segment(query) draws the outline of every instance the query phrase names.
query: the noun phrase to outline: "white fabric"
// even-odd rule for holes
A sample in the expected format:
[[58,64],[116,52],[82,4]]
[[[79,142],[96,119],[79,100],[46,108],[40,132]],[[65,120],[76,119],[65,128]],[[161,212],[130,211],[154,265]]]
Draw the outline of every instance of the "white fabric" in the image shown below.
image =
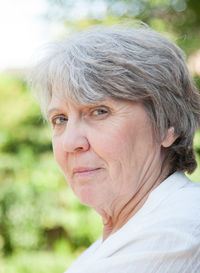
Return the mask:
[[143,206],[122,228],[102,242],[101,238],[89,247],[75,262],[65,273],[200,273],[200,185],[192,182],[181,172],[176,172],[165,180],[155,189],[151,193]]

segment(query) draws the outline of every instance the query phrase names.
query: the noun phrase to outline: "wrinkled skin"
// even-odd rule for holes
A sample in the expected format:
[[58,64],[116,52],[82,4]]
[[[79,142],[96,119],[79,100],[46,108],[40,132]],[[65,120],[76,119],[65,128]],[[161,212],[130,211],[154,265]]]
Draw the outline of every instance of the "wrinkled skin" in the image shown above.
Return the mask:
[[55,157],[65,176],[67,181],[75,194],[81,202],[95,209],[103,217],[104,230],[103,237],[104,239],[124,225],[142,206],[148,197],[149,193],[167,177],[167,171],[163,171],[162,164],[164,159],[161,150],[162,146],[167,147],[172,144],[175,139],[173,132],[169,131],[166,139],[161,142],[156,141],[153,132],[150,120],[142,104],[136,102],[108,99],[95,105],[78,105],[54,95],[49,106],[49,118],[52,124],[53,132],[52,142]]

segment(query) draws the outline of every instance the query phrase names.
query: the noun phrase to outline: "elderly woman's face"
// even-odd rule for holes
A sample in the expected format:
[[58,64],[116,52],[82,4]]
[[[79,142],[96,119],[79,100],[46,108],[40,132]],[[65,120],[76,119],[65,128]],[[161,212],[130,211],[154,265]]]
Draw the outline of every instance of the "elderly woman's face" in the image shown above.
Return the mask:
[[74,104],[63,99],[53,96],[49,109],[49,118],[53,126],[53,148],[55,157],[63,172],[70,186],[81,202],[95,208],[103,208],[115,206],[119,202],[123,202],[124,198],[127,200],[135,194],[144,182],[148,179],[147,175],[150,168],[155,164],[159,163],[160,157],[160,144],[155,142],[150,121],[146,112],[141,104],[133,102],[108,99],[96,105],[91,105],[87,106]]

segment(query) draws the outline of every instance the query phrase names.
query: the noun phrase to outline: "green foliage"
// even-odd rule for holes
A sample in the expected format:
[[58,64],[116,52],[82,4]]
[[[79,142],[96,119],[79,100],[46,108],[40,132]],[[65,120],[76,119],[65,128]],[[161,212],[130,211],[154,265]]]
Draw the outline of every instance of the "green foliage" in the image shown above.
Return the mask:
[[[79,0],[75,1],[69,0],[48,0],[49,4],[49,7],[46,14],[48,20],[65,24],[67,32],[69,32],[70,26],[72,31],[83,28],[83,27],[94,24],[110,24],[124,22],[132,23],[133,19],[138,19],[145,22],[154,28],[159,28],[164,25],[165,32],[172,34],[173,33],[179,46],[181,46],[187,54],[191,54],[195,50],[199,48],[200,40],[200,1],[196,0],[119,0]],[[75,16],[77,9],[81,6],[83,10],[82,15],[80,11],[78,16]],[[155,25],[152,21],[156,20],[159,23]]]
[[200,75],[198,76],[199,75],[194,75],[194,80],[195,84],[197,87],[200,93]]
[[[101,229],[100,218],[91,209],[80,204],[67,185],[53,158],[51,146],[51,131],[48,125],[41,119],[39,108],[30,97],[22,80],[4,75],[0,76],[0,89],[1,103],[0,111],[1,121],[0,144],[0,251],[3,256],[0,256],[0,273],[15,273],[50,272],[63,272],[72,261],[76,257],[100,235]],[[194,143],[196,151],[200,153],[200,130],[196,135]],[[190,177],[194,180],[199,181],[200,173],[200,157],[198,156],[199,169]],[[197,76],[195,79],[198,85],[199,80]]]
[[[0,143],[0,251],[5,257],[0,263],[5,270],[3,272],[31,272],[58,272],[62,272],[72,260],[76,256],[84,249],[90,245],[100,234],[101,226],[99,217],[89,208],[81,205],[72,193],[57,166],[53,157],[51,145],[51,130],[48,124],[45,123],[41,117],[39,107],[31,98],[22,79],[3,74],[0,77],[0,114],[1,118]],[[55,259],[51,257],[55,254]],[[32,254],[29,258],[29,252]]]
[[[81,205],[68,187],[53,158],[51,143],[51,131],[48,125],[42,119],[38,105],[32,100],[27,90],[25,81],[20,77],[1,73],[0,78],[0,209],[0,273],[40,273],[47,272],[52,273],[63,272],[75,258],[99,236],[101,231],[100,217],[89,208]],[[72,31],[86,27],[93,24],[101,24],[110,25],[114,23],[125,22],[132,23],[133,18],[145,21],[155,29],[169,36],[181,46],[188,55],[192,53],[199,47],[200,41],[200,2],[195,0],[178,0],[174,1],[168,0],[122,0],[104,0],[98,1],[88,0],[80,1],[48,0],[51,5],[47,15],[50,20],[62,22],[69,33],[69,25]],[[74,17],[65,17],[80,2],[88,3],[88,14],[84,17],[75,20]],[[194,144],[197,156],[198,168],[190,177],[194,181],[200,181],[200,130],[195,137]],[[195,75],[195,81],[200,90],[200,77]]]
[[53,273],[63,273],[77,255],[73,255],[69,253],[63,254],[65,253],[59,253],[45,252],[40,251],[38,252],[34,252],[24,253],[26,252],[19,253],[10,257],[7,257],[3,260],[0,259],[0,273],[44,273],[48,272]]

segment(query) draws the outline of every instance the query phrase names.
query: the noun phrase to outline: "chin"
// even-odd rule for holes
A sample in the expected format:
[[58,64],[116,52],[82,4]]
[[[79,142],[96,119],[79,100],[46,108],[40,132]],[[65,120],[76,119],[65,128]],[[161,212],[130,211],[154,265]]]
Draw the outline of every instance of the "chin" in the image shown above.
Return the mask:
[[93,187],[89,186],[82,186],[78,189],[79,190],[74,192],[76,196],[77,196],[81,203],[87,206],[93,207],[97,207],[96,206],[98,202],[97,202],[98,200],[97,195],[94,190]]

